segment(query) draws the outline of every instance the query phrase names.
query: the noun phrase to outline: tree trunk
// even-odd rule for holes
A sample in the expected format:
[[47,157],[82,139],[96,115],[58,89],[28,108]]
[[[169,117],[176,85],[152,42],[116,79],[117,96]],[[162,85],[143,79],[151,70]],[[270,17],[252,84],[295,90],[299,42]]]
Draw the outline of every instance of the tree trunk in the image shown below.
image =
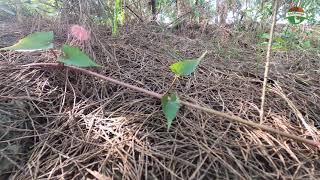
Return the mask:
[[156,21],[157,17],[156,18],[157,14],[156,5],[156,0],[151,0],[151,4],[152,16],[152,20],[155,21]]
[[219,8],[220,4],[220,0],[216,0],[216,7],[215,20],[215,22],[216,26],[219,22],[219,17],[220,11],[219,13],[220,9],[220,6]]
[[15,0],[16,12],[16,17],[18,22],[21,23],[22,21],[22,2],[19,0]]
[[220,14],[220,19],[219,17],[220,21],[220,25],[224,26],[226,24],[226,20],[228,12],[228,6],[227,2],[223,1],[221,1],[220,6],[221,9]]

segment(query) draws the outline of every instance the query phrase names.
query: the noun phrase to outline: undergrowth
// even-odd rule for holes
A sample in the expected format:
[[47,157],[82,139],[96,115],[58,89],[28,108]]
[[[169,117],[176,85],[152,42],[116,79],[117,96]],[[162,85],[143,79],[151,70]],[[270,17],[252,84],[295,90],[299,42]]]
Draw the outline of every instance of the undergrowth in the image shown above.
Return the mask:
[[[154,98],[145,96],[141,93],[70,70],[47,68],[27,68],[19,65],[34,62],[45,63],[52,62],[54,54],[43,52],[24,53],[2,52],[0,96],[2,104],[15,101],[29,104],[30,108],[24,110],[23,116],[10,109],[4,109],[8,113],[20,118],[21,122],[32,125],[27,127],[17,125],[15,120],[3,123],[1,144],[10,149],[8,144],[20,144],[27,140],[33,143],[27,153],[21,152],[27,161],[23,159],[15,159],[10,153],[6,156],[18,164],[5,172],[18,179],[43,178],[94,178],[92,171],[96,171],[107,177],[119,179],[133,179],[148,178],[169,179],[173,178],[184,179],[191,177],[198,179],[221,178],[225,177],[250,179],[255,178],[275,179],[281,177],[297,179],[306,177],[315,179],[320,177],[320,169],[318,150],[284,137],[254,129],[235,123],[230,123],[226,119],[187,107],[182,107],[171,128],[167,129],[160,105]],[[257,122],[259,122],[259,113],[257,109],[260,103],[261,75],[263,71],[263,62],[257,57],[264,57],[265,51],[260,51],[255,34],[247,36],[241,32],[231,37],[221,30],[211,32],[225,34],[223,38],[204,34],[192,40],[188,35],[159,32],[157,28],[136,26],[129,26],[119,29],[119,38],[108,38],[106,34],[111,35],[111,30],[104,27],[96,27],[88,44],[80,44],[81,50],[87,53],[104,67],[99,72],[106,76],[111,76],[124,82],[161,94],[165,93],[170,87],[173,75],[168,67],[177,61],[173,56],[186,58],[199,57],[205,49],[209,52],[191,77],[178,79],[172,87],[187,101]],[[314,127],[319,127],[319,65],[317,49],[280,52],[276,51],[272,59],[270,79],[278,82],[284,92],[306,119],[307,123]],[[281,131],[307,138],[311,138],[296,114],[272,86],[267,95],[265,124]],[[18,139],[13,139],[5,134],[16,130],[25,133]],[[38,31],[59,30],[45,23],[40,29],[30,28]],[[15,29],[21,33],[21,39],[25,34],[25,29]],[[72,39],[63,39],[63,41],[72,42]],[[9,34],[3,30],[1,34]],[[314,130],[319,136],[319,130]]]

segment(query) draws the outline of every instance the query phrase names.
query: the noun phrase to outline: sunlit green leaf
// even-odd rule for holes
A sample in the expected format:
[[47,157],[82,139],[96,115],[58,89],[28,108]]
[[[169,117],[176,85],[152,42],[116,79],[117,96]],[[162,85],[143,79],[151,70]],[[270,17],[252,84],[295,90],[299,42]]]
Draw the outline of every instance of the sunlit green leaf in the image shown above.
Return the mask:
[[178,97],[176,92],[172,93],[170,93],[163,96],[161,100],[162,108],[163,111],[167,120],[167,124],[168,130],[171,127],[172,123],[178,112],[180,107],[180,102],[179,97]]
[[197,66],[200,62],[198,59],[194,59],[190,60],[183,60],[171,65],[170,67],[171,71],[177,75],[189,75],[193,72],[194,72]]
[[310,40],[306,40],[308,41],[304,41],[302,44],[303,48],[311,48],[312,47],[311,42]]
[[286,43],[285,42],[285,40],[283,38],[279,37],[275,37],[274,40],[276,42],[280,44]]
[[186,60],[182,60],[178,62],[171,65],[170,66],[171,71],[177,75],[181,76],[180,75],[184,76],[189,75],[194,72],[200,62],[204,57],[206,55],[207,51],[206,52],[202,54],[199,58],[195,59]]
[[284,47],[279,43],[276,42],[272,44],[272,49],[274,50],[281,49]]
[[91,60],[89,56],[88,56],[84,53],[78,48],[67,45],[63,45],[62,52],[63,50],[63,55],[61,55],[58,59],[58,61],[68,65],[73,65],[79,67],[101,67],[100,65]]
[[263,33],[260,35],[260,39],[269,39],[269,37],[270,37],[268,33]]
[[115,0],[114,8],[113,23],[112,32],[112,36],[117,36],[118,34],[118,23],[119,21],[121,25],[122,24],[124,23],[124,12],[122,8],[122,0]]
[[1,50],[5,50],[24,51],[29,51],[44,50],[53,48],[53,42],[52,44],[53,38],[53,32],[51,31],[49,32],[36,32],[27,36],[19,41],[19,42],[9,47],[7,47],[0,49]]

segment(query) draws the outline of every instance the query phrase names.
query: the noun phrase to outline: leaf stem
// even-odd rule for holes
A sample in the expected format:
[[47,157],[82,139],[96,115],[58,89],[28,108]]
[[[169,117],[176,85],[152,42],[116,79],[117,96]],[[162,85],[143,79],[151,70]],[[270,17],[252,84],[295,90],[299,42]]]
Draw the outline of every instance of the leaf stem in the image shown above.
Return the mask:
[[179,77],[180,76],[175,75],[173,80],[168,89],[164,94],[170,93],[169,92],[172,88],[174,85],[176,81]]

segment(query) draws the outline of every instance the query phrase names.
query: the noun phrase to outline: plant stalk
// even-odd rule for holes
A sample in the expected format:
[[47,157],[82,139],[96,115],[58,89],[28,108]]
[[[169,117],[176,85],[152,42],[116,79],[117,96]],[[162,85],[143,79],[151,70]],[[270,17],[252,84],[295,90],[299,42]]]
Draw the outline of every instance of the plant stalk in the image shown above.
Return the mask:
[[276,24],[276,17],[278,6],[278,0],[275,0],[274,2],[274,6],[272,20],[272,25],[270,30],[270,34],[267,51],[265,69],[264,74],[264,78],[263,83],[261,100],[260,115],[260,124],[262,124],[263,123],[264,113],[265,100],[266,92],[268,77],[270,63],[270,59],[272,44],[274,31]]
[[167,93],[163,93],[165,94],[169,93],[172,88],[174,85],[176,81],[179,77],[180,76],[175,75],[173,80],[168,89],[166,92]]

